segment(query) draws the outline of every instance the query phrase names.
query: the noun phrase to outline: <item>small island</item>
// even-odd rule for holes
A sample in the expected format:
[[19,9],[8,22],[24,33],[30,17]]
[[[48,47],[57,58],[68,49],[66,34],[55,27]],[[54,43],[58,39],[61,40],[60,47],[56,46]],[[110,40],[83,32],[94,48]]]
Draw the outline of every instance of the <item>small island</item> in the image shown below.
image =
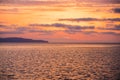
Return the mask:
[[35,42],[44,43],[48,43],[48,41],[42,40],[36,40],[23,38],[14,37],[10,37],[8,38],[0,38],[0,42]]

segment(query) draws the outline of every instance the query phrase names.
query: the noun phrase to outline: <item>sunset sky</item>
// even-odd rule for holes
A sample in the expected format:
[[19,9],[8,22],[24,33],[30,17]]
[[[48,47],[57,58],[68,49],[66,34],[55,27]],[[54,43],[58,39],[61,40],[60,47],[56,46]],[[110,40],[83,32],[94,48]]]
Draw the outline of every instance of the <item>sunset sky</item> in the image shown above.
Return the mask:
[[18,37],[34,39],[48,40],[50,42],[120,42],[120,1],[118,0],[0,0],[0,37]]

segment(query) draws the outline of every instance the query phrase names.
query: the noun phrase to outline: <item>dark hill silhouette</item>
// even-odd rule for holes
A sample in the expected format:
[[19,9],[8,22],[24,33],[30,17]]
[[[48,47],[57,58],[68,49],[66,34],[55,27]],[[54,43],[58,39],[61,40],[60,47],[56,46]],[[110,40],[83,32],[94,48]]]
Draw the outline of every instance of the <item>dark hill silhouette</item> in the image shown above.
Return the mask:
[[48,41],[42,40],[36,40],[23,38],[13,37],[9,37],[11,38],[0,38],[0,42],[37,42],[44,43],[48,43]]

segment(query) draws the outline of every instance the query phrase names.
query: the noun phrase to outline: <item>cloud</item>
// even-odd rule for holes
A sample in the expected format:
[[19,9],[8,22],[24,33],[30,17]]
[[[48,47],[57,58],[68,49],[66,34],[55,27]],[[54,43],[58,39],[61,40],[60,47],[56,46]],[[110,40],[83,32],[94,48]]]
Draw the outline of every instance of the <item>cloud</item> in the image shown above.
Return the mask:
[[112,9],[114,13],[120,13],[120,8],[115,8],[113,9]]
[[120,33],[113,32],[109,31],[110,32],[106,31],[108,32],[102,32],[90,31],[83,31],[83,33],[88,35],[93,34],[99,34],[97,35],[102,34],[114,35],[118,35],[119,37]]
[[0,34],[23,34],[23,32],[15,31],[0,31]]
[[8,11],[13,12],[17,12],[19,10],[16,8],[10,8],[12,9],[8,8],[10,9],[0,9],[0,11]]
[[69,34],[73,34],[84,31],[85,30],[94,30],[96,28],[93,26],[85,26],[73,25],[60,23],[56,23],[52,24],[31,24],[28,26],[36,27],[34,26],[39,27],[47,27],[45,28],[49,27],[53,28],[52,27],[60,28],[64,28],[64,30],[56,30],[54,33],[58,31],[62,31]]
[[100,32],[103,34],[115,35],[116,35],[120,36],[120,33],[110,32]]
[[120,25],[115,25],[114,29],[119,30],[120,30]]
[[120,18],[107,18],[103,19],[95,18],[67,18],[65,19],[58,19],[58,21],[70,21],[74,22],[87,21],[120,21]]
[[107,4],[105,3],[110,4],[120,4],[120,0],[75,0],[81,2],[85,2],[92,3],[90,2],[95,3]]
[[10,28],[8,26],[1,24],[0,23],[0,28]]
[[120,30],[120,25],[115,25],[114,27],[104,28],[100,28],[98,29],[105,30]]
[[120,4],[120,0],[111,0],[111,3],[116,4]]
[[[28,29],[25,27],[14,25],[10,25],[0,24],[0,28],[8,29],[12,30],[10,29],[14,29],[18,31],[24,31]],[[12,28],[15,27],[17,28]]]
[[35,26],[48,27],[54,27],[61,28],[74,29],[94,29],[96,27],[92,26],[83,26],[75,25],[71,25],[59,23],[55,23],[53,24],[31,24],[28,26]]
[[[41,6],[42,5],[46,6],[51,5],[51,6],[58,5],[64,7],[62,6],[66,7],[66,4],[68,4],[67,7],[68,5],[71,6],[69,5],[76,6],[76,3],[77,4],[90,4],[86,6],[94,6],[92,5],[97,6],[95,5],[93,5],[97,3],[97,5],[99,4],[120,4],[120,1],[118,0],[0,0],[0,4],[5,5],[9,5],[7,4],[12,5],[26,5],[24,6],[33,5],[31,6],[36,5],[34,6],[39,5]],[[74,3],[75,5],[73,5]]]
[[27,30],[21,28],[17,28],[11,31],[10,27],[9,30],[10,31],[0,31],[0,34],[25,34],[23,33]]
[[74,34],[79,32],[83,32],[82,31],[78,29],[79,30],[75,29],[70,29],[63,31],[69,34]]
[[0,24],[0,28],[7,29],[6,31],[0,31],[0,34],[23,34],[26,30],[27,32],[27,28],[18,26],[15,28],[12,27],[14,26],[15,27],[17,25],[10,25]]
[[97,33],[99,32],[93,31],[85,31],[82,33],[87,34],[92,34]]
[[[104,30],[104,32],[96,32],[95,30],[95,26],[84,26],[74,25],[59,23],[55,23],[53,24],[30,24],[27,26],[19,26],[15,25],[14,27],[16,28],[12,28],[12,25],[10,26],[5,25],[1,24],[0,27],[3,28],[7,28],[7,31],[0,31],[0,34],[20,34],[31,33],[35,34],[33,33],[37,33],[41,35],[48,35],[55,34],[55,33],[60,31],[70,34],[80,33],[87,34],[111,34],[109,35],[113,34],[111,35],[116,35],[120,34],[120,33],[115,33],[117,32],[113,31],[108,32],[107,30],[120,30],[120,25],[114,25],[116,26],[109,28],[111,27],[105,28],[99,28],[97,29]],[[41,29],[37,29],[37,27],[43,27],[47,28],[49,27],[54,28],[52,27],[61,28],[65,28],[62,30],[59,29],[55,30],[51,30]],[[89,30],[91,31],[86,31]]]
[[31,29],[33,30],[29,30],[28,32],[33,33],[40,33],[40,35],[49,35],[54,33],[56,31],[51,31],[43,30],[39,30]]
[[60,4],[62,1],[57,0],[59,1],[54,0],[48,1],[50,0],[0,0],[0,4],[4,5],[8,4],[11,5],[9,4],[14,5],[51,5]]
[[87,29],[94,29],[96,27],[92,26],[83,26],[75,25],[71,25],[59,23],[56,23],[52,24],[30,24],[29,26],[35,27],[34,26],[47,27],[53,27],[60,28],[64,28],[66,30],[61,30],[67,33],[72,34],[78,32],[80,32]]
[[0,9],[0,13],[5,13],[3,14],[8,13],[20,13],[18,8],[8,8],[4,9]]
[[15,29],[15,30],[19,32],[23,32],[28,31],[29,28],[23,27],[19,27]]
[[72,18],[70,19],[59,19],[59,21],[78,21],[76,22],[83,21],[95,21],[99,19],[94,18],[73,18],[75,19]]
[[[38,30],[34,28],[31,28],[27,26],[23,26],[13,25],[6,25],[0,24],[0,28],[7,29],[6,31],[0,31],[0,34],[24,34],[25,32],[30,33],[39,33],[40,35],[44,35],[51,34],[56,31],[41,30]],[[11,28],[14,26],[16,28]]]
[[[1,3],[6,2],[12,3],[13,1],[14,3],[21,2],[61,2],[59,1],[63,2],[61,1],[67,1],[69,0],[17,0],[18,1],[14,0],[0,0]],[[78,0],[72,1],[74,0],[70,0],[68,1],[70,2],[94,2],[107,3],[120,3],[120,1],[118,0]]]

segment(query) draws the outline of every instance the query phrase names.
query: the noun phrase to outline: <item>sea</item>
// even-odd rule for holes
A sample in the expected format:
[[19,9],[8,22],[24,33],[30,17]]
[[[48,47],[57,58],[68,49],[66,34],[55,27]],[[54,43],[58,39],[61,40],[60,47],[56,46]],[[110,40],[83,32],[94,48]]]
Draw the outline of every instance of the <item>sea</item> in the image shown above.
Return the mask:
[[70,43],[64,44],[66,43],[61,44],[55,43],[0,43],[0,80],[120,80],[120,44],[78,44]]

